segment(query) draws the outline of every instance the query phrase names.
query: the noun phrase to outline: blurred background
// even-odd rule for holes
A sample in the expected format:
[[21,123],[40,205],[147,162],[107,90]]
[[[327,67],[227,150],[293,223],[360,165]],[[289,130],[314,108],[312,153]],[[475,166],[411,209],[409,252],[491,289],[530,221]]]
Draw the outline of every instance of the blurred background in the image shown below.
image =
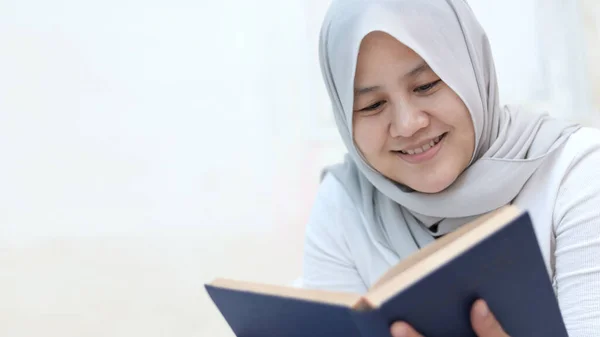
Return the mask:
[[[317,48],[318,33],[328,0],[194,0],[128,0],[80,1],[2,0],[0,8],[0,336],[196,336],[229,337],[234,336],[204,291],[203,284],[219,276],[280,284],[290,283],[300,275],[304,227],[318,184],[319,169],[342,158],[344,152],[334,124],[318,65]],[[600,2],[593,0],[469,0],[489,34],[496,60],[503,102],[535,105],[559,117],[600,126]]]

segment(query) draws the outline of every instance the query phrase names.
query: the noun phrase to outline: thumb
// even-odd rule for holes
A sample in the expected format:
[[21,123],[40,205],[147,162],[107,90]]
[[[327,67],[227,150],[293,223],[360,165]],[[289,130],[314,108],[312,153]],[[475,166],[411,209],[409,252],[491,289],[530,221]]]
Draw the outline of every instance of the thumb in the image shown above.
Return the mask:
[[477,300],[474,304],[471,313],[471,320],[472,326],[478,337],[509,337],[491,312],[485,301],[481,300]]

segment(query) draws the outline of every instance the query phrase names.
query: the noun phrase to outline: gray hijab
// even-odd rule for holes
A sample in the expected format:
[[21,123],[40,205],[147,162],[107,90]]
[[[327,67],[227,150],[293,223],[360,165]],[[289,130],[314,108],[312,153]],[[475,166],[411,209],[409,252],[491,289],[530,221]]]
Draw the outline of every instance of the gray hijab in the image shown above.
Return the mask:
[[[322,26],[319,49],[321,69],[332,104],[337,126],[348,152],[344,162],[325,169],[341,182],[375,234],[374,238],[400,258],[405,257],[434,240],[435,236],[447,233],[475,218],[510,203],[519,193],[527,181],[548,155],[560,146],[579,126],[566,124],[542,114],[536,114],[515,106],[500,106],[496,75],[488,38],[465,0],[333,0]],[[436,194],[427,194],[411,190],[383,176],[368,164],[355,146],[352,133],[353,91],[357,57],[362,39],[373,30],[386,32],[418,53],[432,69],[464,102],[471,114],[475,132],[475,149],[470,165],[449,188]]]

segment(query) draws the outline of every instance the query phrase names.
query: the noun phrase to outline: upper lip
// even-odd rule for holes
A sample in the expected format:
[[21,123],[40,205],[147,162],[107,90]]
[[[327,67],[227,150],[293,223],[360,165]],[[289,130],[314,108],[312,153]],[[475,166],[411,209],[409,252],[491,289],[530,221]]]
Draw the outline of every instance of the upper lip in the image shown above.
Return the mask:
[[426,140],[425,140],[408,145],[399,150],[400,151],[405,151],[412,150],[423,147],[424,145],[428,144],[435,139],[442,136],[444,134],[440,134],[440,135],[429,138]]

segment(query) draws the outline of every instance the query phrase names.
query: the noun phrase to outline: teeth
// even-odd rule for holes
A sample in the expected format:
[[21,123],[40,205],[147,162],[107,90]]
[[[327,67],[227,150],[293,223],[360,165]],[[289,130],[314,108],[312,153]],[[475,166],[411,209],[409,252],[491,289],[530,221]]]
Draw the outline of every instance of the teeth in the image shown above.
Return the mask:
[[427,144],[419,148],[413,149],[412,150],[400,151],[402,153],[411,155],[415,154],[419,154],[424,152],[428,150],[439,142],[442,136],[438,136],[432,140]]

